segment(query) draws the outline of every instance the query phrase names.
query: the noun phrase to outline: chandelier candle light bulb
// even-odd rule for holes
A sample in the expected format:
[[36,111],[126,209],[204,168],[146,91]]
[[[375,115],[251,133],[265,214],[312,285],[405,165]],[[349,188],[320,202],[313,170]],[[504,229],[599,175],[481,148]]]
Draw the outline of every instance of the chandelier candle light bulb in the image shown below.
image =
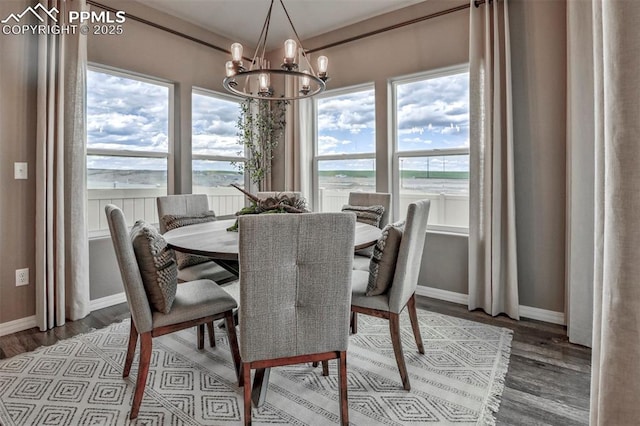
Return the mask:
[[309,71],[307,70],[303,70],[305,71],[301,71],[306,75],[301,78],[301,91],[304,95],[310,91],[310,82]]
[[262,93],[268,93],[269,91],[269,75],[265,73],[261,73],[260,75],[259,73],[259,92]]
[[229,77],[236,75],[236,70],[234,65],[232,61],[227,61],[225,65],[226,71],[226,76]]
[[325,56],[321,56],[317,58],[318,70],[318,74],[321,79],[326,78],[328,66],[328,58]]
[[297,44],[293,39],[289,39],[284,42],[284,49],[285,53],[284,56],[284,61],[285,65],[290,66],[295,64],[294,60],[295,58],[297,48]]
[[243,47],[240,43],[233,43],[231,46],[231,50],[232,60],[234,64],[238,65],[242,65],[242,61]]

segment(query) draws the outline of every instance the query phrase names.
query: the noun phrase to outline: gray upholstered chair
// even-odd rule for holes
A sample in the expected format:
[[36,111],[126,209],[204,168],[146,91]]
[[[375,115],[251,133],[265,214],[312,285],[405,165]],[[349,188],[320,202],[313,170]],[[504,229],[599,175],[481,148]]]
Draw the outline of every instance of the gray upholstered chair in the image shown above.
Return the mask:
[[332,359],[338,360],[341,423],[348,425],[346,366],[351,288],[352,255],[354,245],[355,215],[346,213],[310,213],[305,214],[248,215],[239,217],[240,303],[239,314],[240,336],[244,389],[245,424],[251,424],[251,399],[250,370]]
[[123,377],[128,377],[134,356],[137,342],[140,337],[140,356],[138,373],[130,418],[133,419],[137,417],[146,384],[152,350],[152,338],[191,327],[198,326],[222,318],[226,320],[229,342],[237,376],[240,380],[240,358],[233,318],[233,309],[237,307],[236,301],[215,283],[208,280],[191,281],[178,285],[175,299],[169,312],[165,314],[152,309],[143,284],[140,271],[123,213],[119,208],[113,205],[106,205],[105,210],[111,235],[124,286],[125,292],[131,315],[131,326],[127,352],[123,373]]
[[365,314],[388,319],[393,347],[404,389],[410,390],[410,384],[402,348],[399,324],[399,317],[402,311],[407,308],[419,353],[424,354],[424,349],[419,328],[415,303],[415,296],[425,240],[426,229],[430,206],[430,200],[422,200],[410,204],[407,211],[406,222],[399,249],[393,281],[387,293],[376,296],[365,296],[369,278],[369,272],[354,270],[352,274],[352,295],[351,308],[352,312]]
[[[183,194],[181,195],[172,195],[157,197],[157,207],[158,211],[160,232],[163,234],[168,231],[162,218],[167,215],[197,215],[209,211],[208,199],[206,194]],[[197,279],[210,279],[216,281],[227,275],[222,267],[212,261],[211,261],[179,269],[178,276],[179,281],[189,281]]]
[[[157,197],[157,207],[158,211],[160,232],[163,234],[168,231],[162,218],[168,215],[178,215],[185,216],[202,214],[209,211],[208,199],[206,194],[183,194],[181,195],[172,195]],[[210,260],[205,262],[185,267],[178,270],[178,281],[183,282],[204,279],[212,280],[217,283],[227,283],[237,278],[228,272],[214,261]],[[211,347],[215,347],[215,333],[213,324],[207,324],[209,343]],[[203,337],[203,327],[198,327],[198,341],[202,343]]]
[[[387,193],[377,193],[351,192],[349,195],[348,204],[355,206],[367,206],[382,205],[384,208],[384,212],[381,218],[379,226],[380,229],[384,228],[389,222],[391,203],[391,194]],[[354,262],[353,269],[368,271],[370,262],[371,250],[364,250],[354,254]]]

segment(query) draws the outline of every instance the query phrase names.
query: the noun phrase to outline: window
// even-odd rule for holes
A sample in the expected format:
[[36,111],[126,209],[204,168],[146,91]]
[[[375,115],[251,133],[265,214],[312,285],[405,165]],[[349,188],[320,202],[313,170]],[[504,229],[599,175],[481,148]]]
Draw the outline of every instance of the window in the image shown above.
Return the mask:
[[167,195],[168,167],[171,151],[171,128],[170,111],[172,107],[173,87],[164,82],[100,68],[90,67],[87,76],[87,177],[88,199],[88,228],[91,235],[103,234],[108,228],[103,210],[105,204],[112,203],[122,208],[128,220],[142,219],[157,224],[156,196]]
[[394,174],[394,195],[395,217],[404,218],[409,202],[426,198],[431,200],[429,223],[430,229],[464,232],[468,231],[469,186],[469,74],[466,66],[404,79],[392,81],[394,108],[395,135]]
[[233,164],[241,164],[245,161],[244,148],[238,141],[236,124],[240,114],[240,108],[238,100],[202,90],[195,90],[192,94],[192,193],[203,193],[208,195],[210,208],[220,216],[233,214],[244,207],[244,195],[236,189],[229,185],[232,183],[245,187],[245,174]]
[[340,211],[343,205],[347,203],[349,193],[354,191],[375,192],[376,186],[375,169],[375,94],[372,86],[363,86],[321,97],[316,100],[316,146],[314,160],[315,211]]

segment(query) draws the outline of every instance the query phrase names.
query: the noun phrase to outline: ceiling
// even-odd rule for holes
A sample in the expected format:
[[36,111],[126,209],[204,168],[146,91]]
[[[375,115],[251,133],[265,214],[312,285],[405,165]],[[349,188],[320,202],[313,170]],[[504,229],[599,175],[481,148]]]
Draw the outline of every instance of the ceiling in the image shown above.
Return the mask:
[[[193,23],[232,40],[238,41],[253,51],[256,44],[270,4],[270,0],[137,0],[141,3]],[[300,37],[303,40],[379,15],[418,3],[425,0],[285,0],[285,5]],[[295,38],[281,6],[279,0],[275,0],[273,10],[267,46],[269,50],[277,48],[288,38]]]

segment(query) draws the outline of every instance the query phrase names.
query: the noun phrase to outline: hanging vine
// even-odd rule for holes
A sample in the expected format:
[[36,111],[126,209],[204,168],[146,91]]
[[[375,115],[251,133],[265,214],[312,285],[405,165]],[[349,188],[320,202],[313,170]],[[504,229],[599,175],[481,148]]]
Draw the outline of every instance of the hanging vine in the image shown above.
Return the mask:
[[271,101],[267,100],[259,100],[250,98],[242,102],[240,106],[241,110],[236,127],[238,131],[238,143],[244,146],[246,162],[237,162],[233,163],[238,170],[248,172],[252,183],[259,184],[270,173],[273,153],[284,133],[286,108],[289,102],[284,100]]

